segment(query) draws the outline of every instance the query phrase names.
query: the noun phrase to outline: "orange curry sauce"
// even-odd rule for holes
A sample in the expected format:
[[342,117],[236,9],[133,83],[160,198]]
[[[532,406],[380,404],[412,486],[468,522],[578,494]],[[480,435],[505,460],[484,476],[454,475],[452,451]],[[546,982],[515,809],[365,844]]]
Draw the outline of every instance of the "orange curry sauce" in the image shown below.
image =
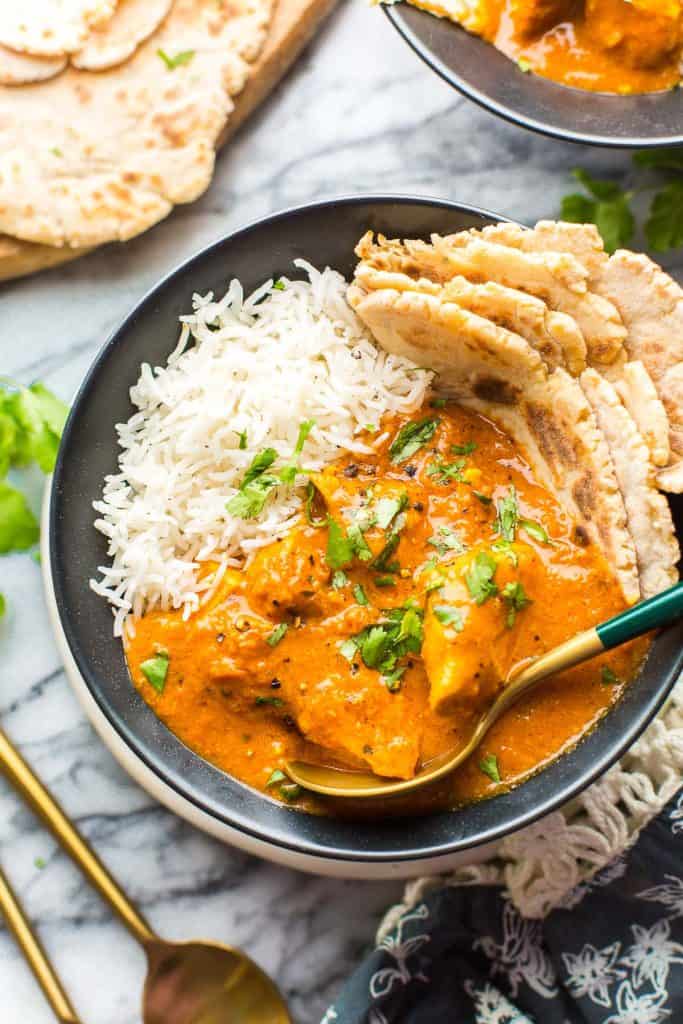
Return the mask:
[[524,68],[566,85],[594,91],[623,94],[641,93],[668,90],[681,81],[681,58],[683,50],[683,6],[680,0],[528,0],[489,0],[490,14],[483,36]]
[[[622,610],[622,596],[601,554],[583,541],[552,496],[534,481],[534,474],[509,439],[490,422],[455,405],[436,404],[411,417],[385,418],[372,456],[346,456],[314,477],[317,489],[314,519],[331,516],[343,536],[353,523],[362,523],[364,544],[342,571],[328,565],[329,519],[312,526],[305,519],[286,536],[259,551],[244,571],[228,571],[212,599],[185,622],[180,613],[152,612],[136,623],[136,634],[126,640],[127,659],[136,687],[166,725],[192,749],[231,775],[274,797],[292,798],[292,792],[269,780],[287,757],[313,757],[329,764],[368,765],[380,773],[410,776],[420,763],[461,744],[491,692],[491,680],[524,657],[536,654]],[[402,803],[404,811],[456,805],[490,794],[500,788],[479,766],[494,754],[502,785],[510,787],[576,741],[618,697],[645,652],[642,642],[560,675],[507,713],[493,728],[479,753],[437,790]],[[443,713],[430,708],[428,679],[421,653],[409,650],[398,659],[399,679],[366,664],[360,651],[343,642],[389,617],[391,608],[398,622],[423,635],[427,662],[472,666],[472,682],[488,680],[486,686],[466,688]],[[436,588],[440,574],[456,573],[461,581],[477,551],[494,558],[496,592],[478,605],[466,587],[459,614],[452,616],[452,587]],[[388,449],[403,424],[424,419],[439,420],[432,437],[407,458],[393,462]],[[169,667],[162,694],[150,686],[139,665],[161,650],[169,653]],[[505,498],[518,512],[513,544],[502,544],[496,510]],[[528,603],[514,612],[503,594],[506,583],[521,581]],[[296,805],[317,811],[331,808],[302,794]],[[384,529],[372,519],[385,521],[394,504],[405,506]],[[529,532],[520,522],[538,524]]]

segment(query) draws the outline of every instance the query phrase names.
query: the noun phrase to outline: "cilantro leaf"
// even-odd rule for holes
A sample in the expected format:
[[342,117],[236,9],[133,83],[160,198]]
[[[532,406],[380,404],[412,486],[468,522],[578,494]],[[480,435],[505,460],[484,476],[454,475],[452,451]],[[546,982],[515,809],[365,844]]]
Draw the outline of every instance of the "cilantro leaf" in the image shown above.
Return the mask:
[[549,535],[543,526],[535,521],[524,518],[519,519],[519,528],[524,530],[530,536],[541,543],[550,545],[551,541]]
[[498,586],[493,582],[497,566],[495,559],[486,551],[480,551],[476,556],[465,575],[465,581],[470,594],[477,605],[482,605],[485,601],[498,593]]
[[503,589],[502,596],[508,607],[508,613],[506,619],[506,625],[509,629],[513,627],[516,619],[517,612],[532,603],[530,598],[526,594],[521,582],[517,581],[507,583]]
[[315,424],[315,420],[305,420],[300,425],[297,440],[292,457],[284,467],[280,470],[279,475],[280,479],[284,482],[291,485],[295,480],[299,467],[299,458],[303,449],[304,444]]
[[496,502],[497,516],[495,522],[494,527],[503,539],[509,542],[513,542],[519,521],[519,508],[517,500],[516,490],[513,484],[506,496]]
[[486,755],[479,763],[479,768],[482,773],[486,775],[495,783],[501,783],[501,778],[498,763],[497,756],[492,754],[490,755]]
[[159,652],[154,656],[144,661],[140,665],[140,669],[157,693],[162,694],[164,691],[169,665],[169,655],[165,652]]
[[425,418],[418,421],[412,421],[403,425],[398,432],[389,449],[391,461],[396,464],[405,461],[417,452],[420,448],[431,440],[440,422],[439,418]]
[[675,147],[671,148],[647,150],[636,152],[633,156],[633,160],[636,166],[643,168],[662,169],[669,169],[674,170],[683,169],[683,147]]
[[5,481],[0,481],[0,555],[13,551],[20,551],[27,550],[35,544],[39,537],[39,526],[22,493]]
[[508,559],[514,567],[517,567],[519,559],[517,554],[512,545],[509,541],[503,539],[499,539],[491,545],[491,548],[495,553],[503,555],[508,558]]
[[353,559],[354,549],[352,542],[346,535],[342,527],[329,514],[327,518],[328,532],[328,539],[326,553],[326,559],[329,566],[333,569],[340,569],[349,565]]
[[2,619],[6,612],[7,604],[4,595],[0,591],[0,619]]
[[562,202],[561,215],[563,220],[582,223],[594,223],[602,236],[607,251],[612,252],[628,243],[634,235],[635,224],[630,205],[631,194],[624,191],[618,183],[594,178],[585,169],[577,168],[571,173],[584,187],[590,196],[585,196],[575,193],[565,197]]
[[607,666],[603,666],[601,670],[601,681],[603,685],[613,685],[619,682],[617,675]]
[[465,547],[457,533],[445,526],[440,526],[438,532],[438,534],[429,538],[427,543],[436,548],[437,552],[442,556],[450,552],[460,554],[465,551]]
[[348,577],[344,571],[340,569],[335,571],[333,574],[331,584],[332,588],[337,590],[341,589],[348,584],[349,580]]
[[449,447],[452,454],[465,456],[471,454],[475,451],[477,446],[475,442],[470,441],[464,444],[453,444]]
[[287,781],[288,777],[281,769],[274,769],[265,784],[266,789]]
[[451,464],[447,464],[439,460],[432,462],[427,470],[427,475],[438,477],[437,482],[440,484],[447,484],[449,480],[462,481],[462,471],[465,465],[465,459],[460,459]]
[[433,605],[433,612],[438,621],[445,626],[451,626],[458,632],[463,631],[463,623],[462,616],[459,609],[445,605]]
[[277,458],[277,452],[272,448],[267,448],[255,456],[247,470],[237,493],[226,504],[226,509],[231,515],[241,518],[254,518],[261,513],[272,490],[278,483],[278,478],[265,472]]
[[369,562],[372,558],[372,552],[363,535],[363,526],[359,523],[355,523],[348,527],[347,535],[352,549],[352,553],[363,562]]
[[269,646],[274,647],[283,639],[288,630],[288,624],[283,622],[278,625],[266,638],[266,642]]
[[189,63],[195,57],[195,50],[189,50],[181,51],[174,55],[167,54],[163,49],[159,48],[156,53],[166,66],[167,70],[173,71],[178,67]]
[[358,651],[364,664],[369,668],[377,670],[385,678],[394,676],[394,681],[398,679],[402,673],[397,673],[397,665],[400,659],[410,653],[420,653],[423,640],[422,611],[408,603],[404,607],[393,608],[386,612],[386,619],[365,628],[359,633],[343,642],[339,649],[341,654],[351,662]]
[[0,462],[5,473],[8,465],[23,466],[35,460],[43,472],[49,473],[53,470],[63,428],[69,408],[40,383],[35,383],[28,388],[21,388],[11,394],[5,393],[0,400]]
[[367,606],[369,603],[367,596],[361,584],[356,584],[353,588],[353,594],[356,601],[359,605],[363,606]]
[[663,187],[653,198],[648,218],[645,224],[645,232],[648,242],[652,249],[661,252],[676,248],[683,245],[683,181],[676,180]]
[[375,522],[381,529],[386,530],[395,518],[408,505],[408,496],[405,492],[398,498],[391,498],[385,497],[378,500],[375,509]]
[[390,560],[398,547],[400,540],[399,534],[394,532],[390,534],[384,546],[380,552],[375,558],[372,563],[373,568],[382,571],[391,571]]

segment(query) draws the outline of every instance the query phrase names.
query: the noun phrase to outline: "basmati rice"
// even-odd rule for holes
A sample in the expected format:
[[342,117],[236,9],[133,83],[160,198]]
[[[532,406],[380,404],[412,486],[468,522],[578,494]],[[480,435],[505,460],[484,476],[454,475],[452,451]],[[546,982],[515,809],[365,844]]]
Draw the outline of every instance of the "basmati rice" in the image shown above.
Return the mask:
[[[223,298],[215,302],[213,294],[193,296],[193,314],[181,317],[180,337],[164,368],[142,364],[139,380],[129,394],[137,411],[117,429],[120,448],[119,472],[105,478],[102,500],[95,502],[96,528],[108,538],[109,565],[99,566],[100,579],[91,581],[92,589],[112,603],[115,635],[151,608],[181,609],[187,618],[212,591],[226,568],[242,566],[254,550],[284,535],[300,516],[307,478],[299,472],[293,486],[277,485],[257,519],[231,517],[226,508],[254,457],[267,446],[279,452],[273,471],[292,454],[301,422],[310,418],[316,423],[303,448],[302,466],[318,470],[344,452],[370,453],[379,436],[370,432],[386,412],[410,413],[422,405],[433,375],[411,363],[380,351],[345,300],[346,282],[340,274],[328,268],[321,273],[301,259],[296,261],[309,280],[268,281],[245,300],[240,282],[233,280]],[[240,434],[246,432],[246,446],[240,449]]]

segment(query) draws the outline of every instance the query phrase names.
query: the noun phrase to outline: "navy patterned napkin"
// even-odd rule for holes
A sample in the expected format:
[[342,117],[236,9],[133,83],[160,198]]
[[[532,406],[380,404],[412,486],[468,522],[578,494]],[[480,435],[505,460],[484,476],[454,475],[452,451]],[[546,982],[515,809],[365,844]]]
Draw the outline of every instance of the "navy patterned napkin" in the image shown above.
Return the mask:
[[683,789],[641,833],[635,845],[610,863],[589,882],[580,884],[542,921],[522,918],[501,887],[479,885],[436,889],[402,915],[397,924],[349,980],[334,1006],[328,1010],[321,1024],[661,1024],[683,1024]]

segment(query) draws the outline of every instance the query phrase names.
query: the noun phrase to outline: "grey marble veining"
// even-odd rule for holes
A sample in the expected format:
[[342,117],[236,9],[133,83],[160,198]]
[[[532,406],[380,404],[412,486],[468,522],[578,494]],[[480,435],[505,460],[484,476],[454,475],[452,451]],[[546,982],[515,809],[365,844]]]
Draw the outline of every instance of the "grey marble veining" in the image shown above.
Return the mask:
[[[625,177],[631,164],[628,155],[564,145],[508,126],[459,96],[418,61],[378,10],[356,0],[343,4],[282,86],[219,158],[215,181],[207,195],[124,248],[107,248],[63,269],[0,287],[0,369],[25,382],[38,378],[69,399],[108,332],[156,279],[202,245],[241,224],[285,206],[340,193],[391,190],[458,198],[525,221],[556,213],[573,165]],[[157,928],[170,937],[207,936],[244,946],[281,983],[299,1024],[313,1024],[370,942],[382,912],[400,893],[399,883],[351,883],[311,878],[266,863],[212,841],[160,808],[122,772],[87,724],[62,674],[43,605],[39,567],[26,556],[0,560],[0,589],[7,594],[11,609],[0,631],[0,714],[5,728]],[[139,993],[143,975],[142,955],[43,829],[5,786],[0,784],[0,856],[87,1024],[133,1024],[139,1020]],[[0,930],[0,1024],[47,1024],[52,1018],[8,934]],[[37,508],[41,480],[31,480]]]

